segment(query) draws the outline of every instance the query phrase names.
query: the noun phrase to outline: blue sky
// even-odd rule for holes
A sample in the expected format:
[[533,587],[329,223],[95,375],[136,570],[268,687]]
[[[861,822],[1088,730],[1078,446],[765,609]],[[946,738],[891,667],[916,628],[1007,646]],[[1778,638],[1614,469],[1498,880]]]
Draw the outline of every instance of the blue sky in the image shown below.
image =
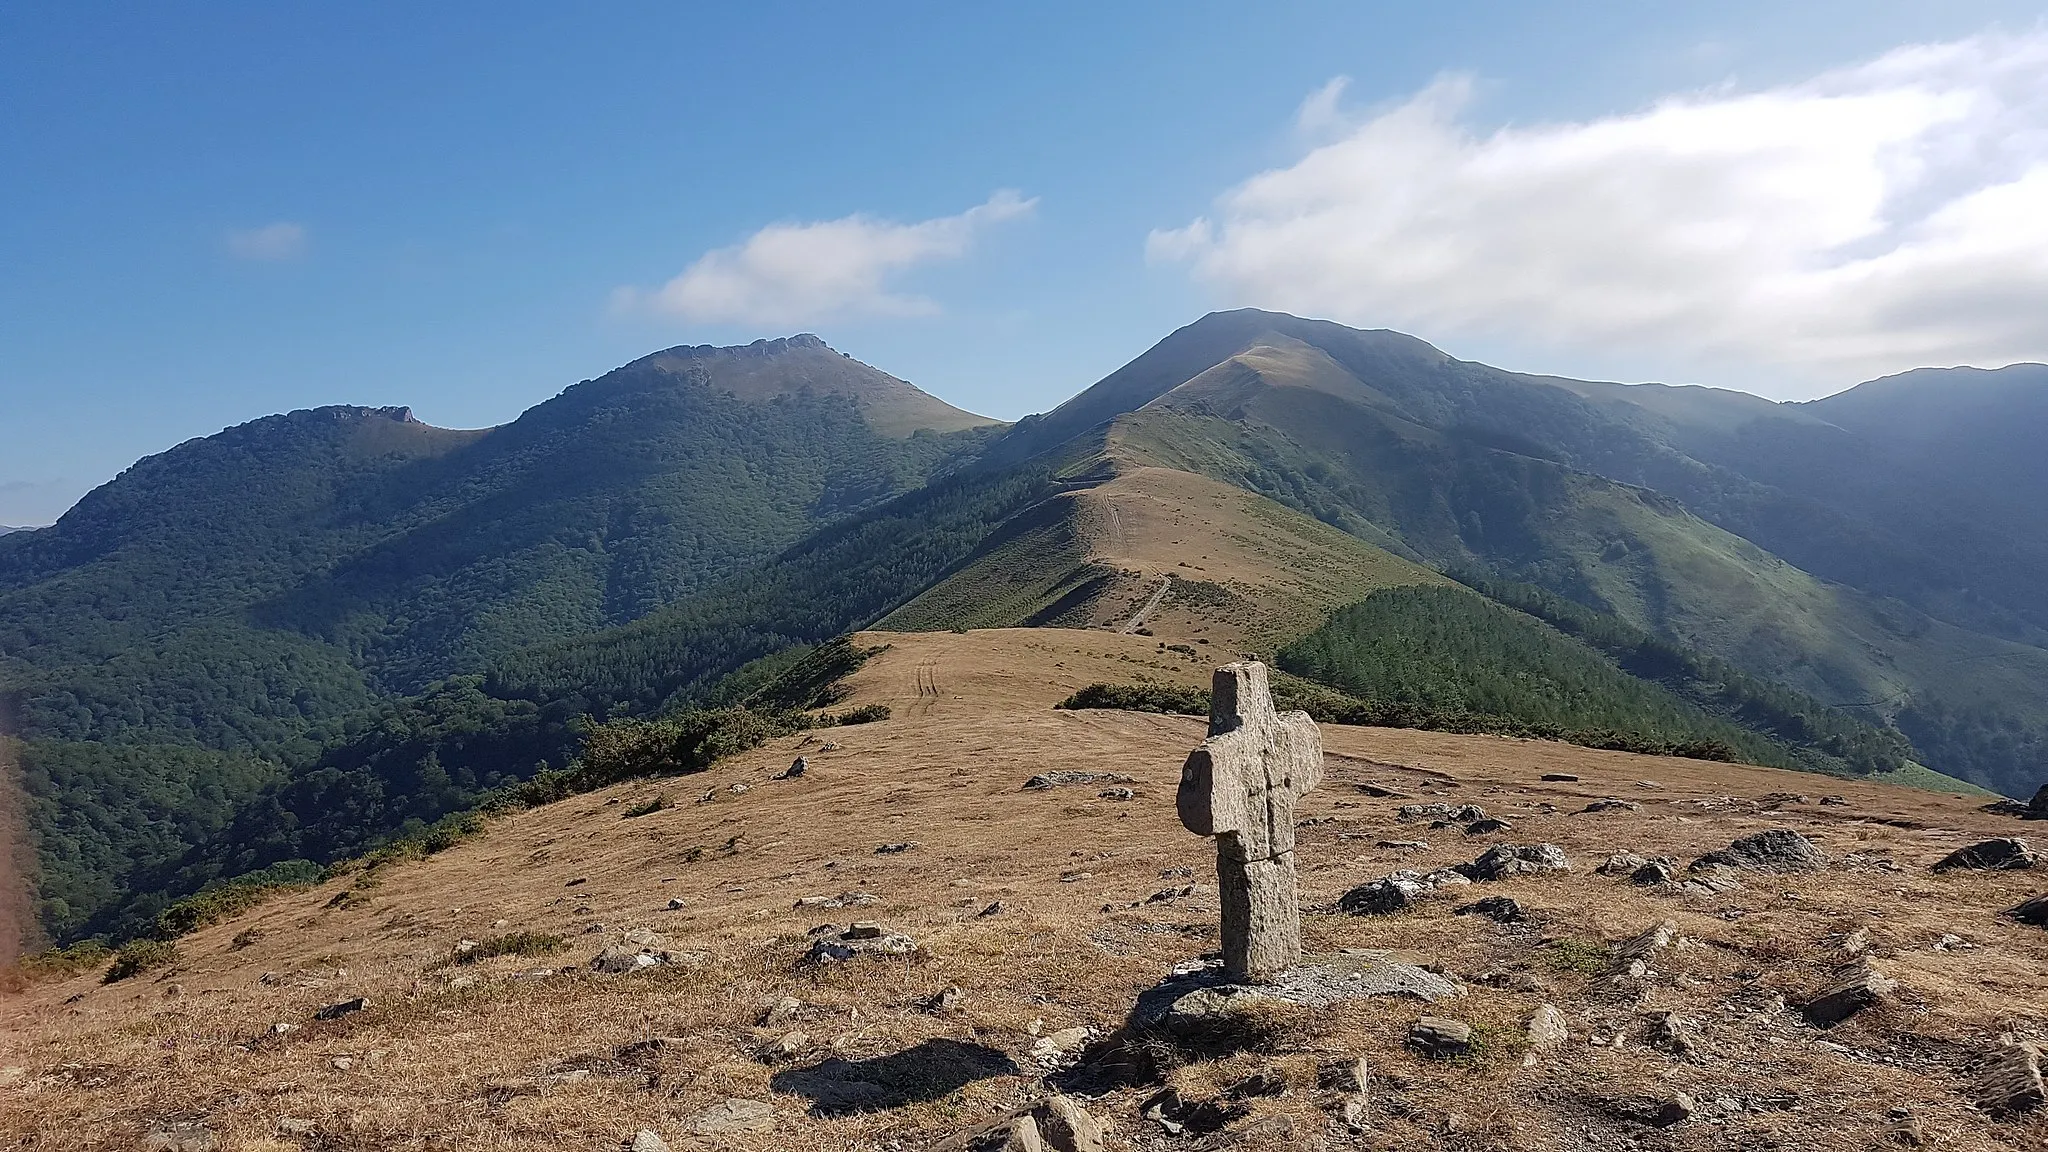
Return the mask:
[[963,406],[1006,418],[1048,408],[1211,307],[1257,304],[1412,331],[1459,355],[1532,371],[1716,383],[1797,399],[1908,365],[2039,358],[2048,250],[2025,209],[2048,169],[2041,3],[1722,3],[1703,4],[870,4],[8,5],[0,17],[0,523],[44,523],[137,457],[272,411],[334,403],[405,404],[442,426],[486,426],[644,352],[680,343],[736,343],[803,329]]

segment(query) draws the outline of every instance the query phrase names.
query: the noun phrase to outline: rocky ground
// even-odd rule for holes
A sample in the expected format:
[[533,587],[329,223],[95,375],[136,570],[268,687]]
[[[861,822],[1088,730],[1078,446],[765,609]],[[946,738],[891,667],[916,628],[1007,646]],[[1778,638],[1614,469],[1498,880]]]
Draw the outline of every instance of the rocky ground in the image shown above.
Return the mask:
[[[687,779],[632,783],[499,821],[486,836],[425,860],[338,878],[183,938],[171,965],[106,985],[95,971],[0,996],[0,1143],[19,1148],[588,1148],[789,1150],[1026,1147],[1137,1149],[1452,1148],[1491,1149],[2048,1148],[2027,1045],[2048,1041],[2048,929],[2006,914],[2048,888],[2043,868],[1934,866],[1961,848],[2045,828],[1958,797],[1767,770],[1492,738],[1325,726],[1326,780],[1302,802],[1299,853],[1308,949],[1322,959],[1299,995],[1220,1005],[1188,1000],[1217,941],[1211,846],[1181,830],[1171,802],[1181,760],[1203,733],[1197,719],[1050,708],[1079,684],[1144,676],[1197,683],[1214,660],[1166,651],[1146,637],[1040,631],[901,637],[856,677],[854,703],[890,703],[890,721],[787,738]],[[1131,1016],[1166,983],[1176,1013]],[[1987,848],[1971,864],[2023,861]]]

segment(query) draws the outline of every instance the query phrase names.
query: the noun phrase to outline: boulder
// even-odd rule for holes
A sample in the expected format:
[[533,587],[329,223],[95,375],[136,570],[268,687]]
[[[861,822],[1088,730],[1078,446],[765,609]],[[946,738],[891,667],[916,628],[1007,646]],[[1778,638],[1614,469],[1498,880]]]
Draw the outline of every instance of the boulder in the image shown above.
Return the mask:
[[2015,870],[2033,868],[2036,859],[2025,839],[2014,837],[1988,840],[1956,850],[1933,865],[1932,870],[1939,873],[1954,870]]
[[1693,862],[1691,869],[1696,872],[1718,865],[1740,869],[1773,873],[1814,872],[1825,867],[1826,858],[1819,848],[1799,832],[1776,827],[1733,841],[1728,848],[1704,855]]
[[1339,910],[1352,915],[1387,915],[1410,908],[1428,890],[1415,878],[1402,878],[1391,876],[1349,889],[1338,899]]
[[1677,874],[1672,863],[1664,860],[1645,861],[1629,875],[1630,883],[1641,886],[1651,886],[1675,882]]
[[1470,865],[1461,869],[1471,880],[1496,881],[1509,876],[1571,870],[1563,849],[1551,844],[1535,845],[1497,845],[1484,853]]
[[1527,1067],[1535,1064],[1535,1054],[1554,1050],[1564,1044],[1569,1038],[1569,1027],[1564,1014],[1552,1004],[1544,1003],[1531,1015],[1525,1026],[1530,1052],[1524,1062]]

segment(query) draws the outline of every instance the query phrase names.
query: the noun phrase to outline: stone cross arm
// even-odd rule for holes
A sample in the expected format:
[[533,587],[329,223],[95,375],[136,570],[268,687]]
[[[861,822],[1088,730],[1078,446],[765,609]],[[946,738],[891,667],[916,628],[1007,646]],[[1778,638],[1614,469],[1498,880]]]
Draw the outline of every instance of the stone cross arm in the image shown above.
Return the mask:
[[1209,738],[1188,756],[1177,795],[1178,813],[1185,828],[1198,835],[1217,837],[1244,860],[1266,859],[1292,851],[1294,802],[1321,782],[1322,768],[1320,737],[1315,723],[1303,712],[1277,713],[1271,700],[1267,667],[1259,662],[1237,662],[1218,669],[1214,674]]

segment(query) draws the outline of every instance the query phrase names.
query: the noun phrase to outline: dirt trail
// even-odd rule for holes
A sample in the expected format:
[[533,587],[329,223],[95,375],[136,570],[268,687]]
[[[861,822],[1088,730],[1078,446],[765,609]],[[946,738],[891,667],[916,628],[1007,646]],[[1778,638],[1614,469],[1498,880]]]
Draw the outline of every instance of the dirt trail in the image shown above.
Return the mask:
[[1162,577],[1159,585],[1145,604],[1121,627],[1120,631],[1125,634],[1135,633],[1161,604],[1170,591],[1172,579],[1170,574]]

